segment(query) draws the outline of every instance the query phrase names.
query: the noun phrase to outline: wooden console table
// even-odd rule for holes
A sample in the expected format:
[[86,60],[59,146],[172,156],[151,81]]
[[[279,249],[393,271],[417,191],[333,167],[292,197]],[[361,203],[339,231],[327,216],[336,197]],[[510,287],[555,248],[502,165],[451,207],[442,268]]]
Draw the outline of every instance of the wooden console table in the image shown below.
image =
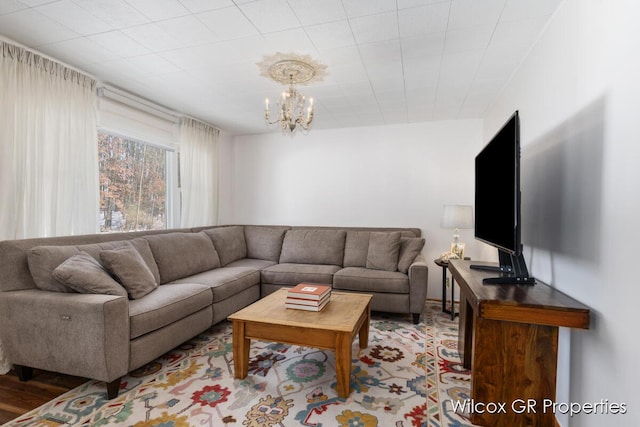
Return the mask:
[[[471,399],[476,404],[475,411],[471,411],[471,423],[483,426],[558,426],[555,415],[551,409],[544,410],[544,402],[555,402],[558,337],[559,327],[589,329],[590,308],[540,281],[535,286],[521,285],[483,285],[482,278],[493,277],[498,273],[470,269],[471,261],[450,260],[449,270],[460,287],[459,349],[464,367],[472,370]],[[501,404],[506,413],[502,413]]]

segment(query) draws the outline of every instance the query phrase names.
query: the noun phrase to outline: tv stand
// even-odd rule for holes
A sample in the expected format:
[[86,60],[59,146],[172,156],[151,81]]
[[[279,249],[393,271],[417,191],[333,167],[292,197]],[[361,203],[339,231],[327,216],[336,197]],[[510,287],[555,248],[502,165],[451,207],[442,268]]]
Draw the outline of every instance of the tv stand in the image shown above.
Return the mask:
[[483,279],[483,284],[500,285],[536,285],[535,279],[529,275],[524,258],[522,254],[514,255],[499,250],[499,265],[473,264],[469,266],[470,269],[495,272],[500,272],[500,277],[487,277]]
[[[463,260],[449,260],[449,270],[460,289],[459,341],[458,348],[464,367],[471,370],[471,387],[469,399],[485,405],[497,402],[506,402],[505,413],[473,412],[470,422],[475,425],[496,427],[527,426],[558,426],[554,412],[543,408],[545,398],[555,403],[556,393],[558,335],[559,327],[589,329],[590,313],[589,308],[561,292],[541,282],[534,286],[483,286],[483,280],[492,274],[481,269],[471,269],[471,262]],[[523,401],[535,406],[526,411],[518,411],[517,402]]]

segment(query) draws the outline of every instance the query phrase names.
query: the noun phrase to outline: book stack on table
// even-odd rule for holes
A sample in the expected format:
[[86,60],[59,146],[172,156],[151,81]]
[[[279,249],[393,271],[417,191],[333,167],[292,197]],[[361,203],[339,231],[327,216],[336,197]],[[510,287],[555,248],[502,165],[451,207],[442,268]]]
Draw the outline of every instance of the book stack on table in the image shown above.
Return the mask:
[[319,311],[323,309],[330,300],[331,290],[330,286],[308,283],[301,283],[293,288],[289,289],[285,303],[286,308],[311,311]]

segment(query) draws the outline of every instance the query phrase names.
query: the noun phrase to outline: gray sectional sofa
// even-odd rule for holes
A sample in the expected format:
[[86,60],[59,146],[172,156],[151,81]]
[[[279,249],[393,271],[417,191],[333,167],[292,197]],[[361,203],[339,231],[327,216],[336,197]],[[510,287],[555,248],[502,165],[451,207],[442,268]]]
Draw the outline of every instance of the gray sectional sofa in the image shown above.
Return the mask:
[[117,397],[121,377],[151,361],[263,296],[280,288],[304,282],[325,283],[343,292],[364,292],[373,294],[372,311],[410,313],[417,324],[427,295],[427,264],[421,252],[424,241],[418,228],[361,228],[234,225],[188,229],[57,237],[6,241],[0,242],[0,340],[21,381],[29,379],[34,368],[106,381],[108,398]]

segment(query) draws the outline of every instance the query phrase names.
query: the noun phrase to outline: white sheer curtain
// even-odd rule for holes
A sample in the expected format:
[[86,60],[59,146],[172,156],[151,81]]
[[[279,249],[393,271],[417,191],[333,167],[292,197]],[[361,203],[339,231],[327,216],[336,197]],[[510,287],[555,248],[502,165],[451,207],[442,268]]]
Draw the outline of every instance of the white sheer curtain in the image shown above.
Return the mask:
[[98,166],[95,80],[22,48],[0,41],[0,239],[8,239],[89,233],[97,232],[98,198]]
[[180,180],[182,197],[181,226],[186,227],[209,225],[216,225],[218,220],[218,144],[219,130],[209,125],[190,118],[182,118],[180,124]]
[[[95,100],[95,80],[22,48],[0,41],[0,240],[33,237],[88,233],[97,231],[98,199],[98,167]],[[7,373],[10,367],[0,342],[0,373]]]

